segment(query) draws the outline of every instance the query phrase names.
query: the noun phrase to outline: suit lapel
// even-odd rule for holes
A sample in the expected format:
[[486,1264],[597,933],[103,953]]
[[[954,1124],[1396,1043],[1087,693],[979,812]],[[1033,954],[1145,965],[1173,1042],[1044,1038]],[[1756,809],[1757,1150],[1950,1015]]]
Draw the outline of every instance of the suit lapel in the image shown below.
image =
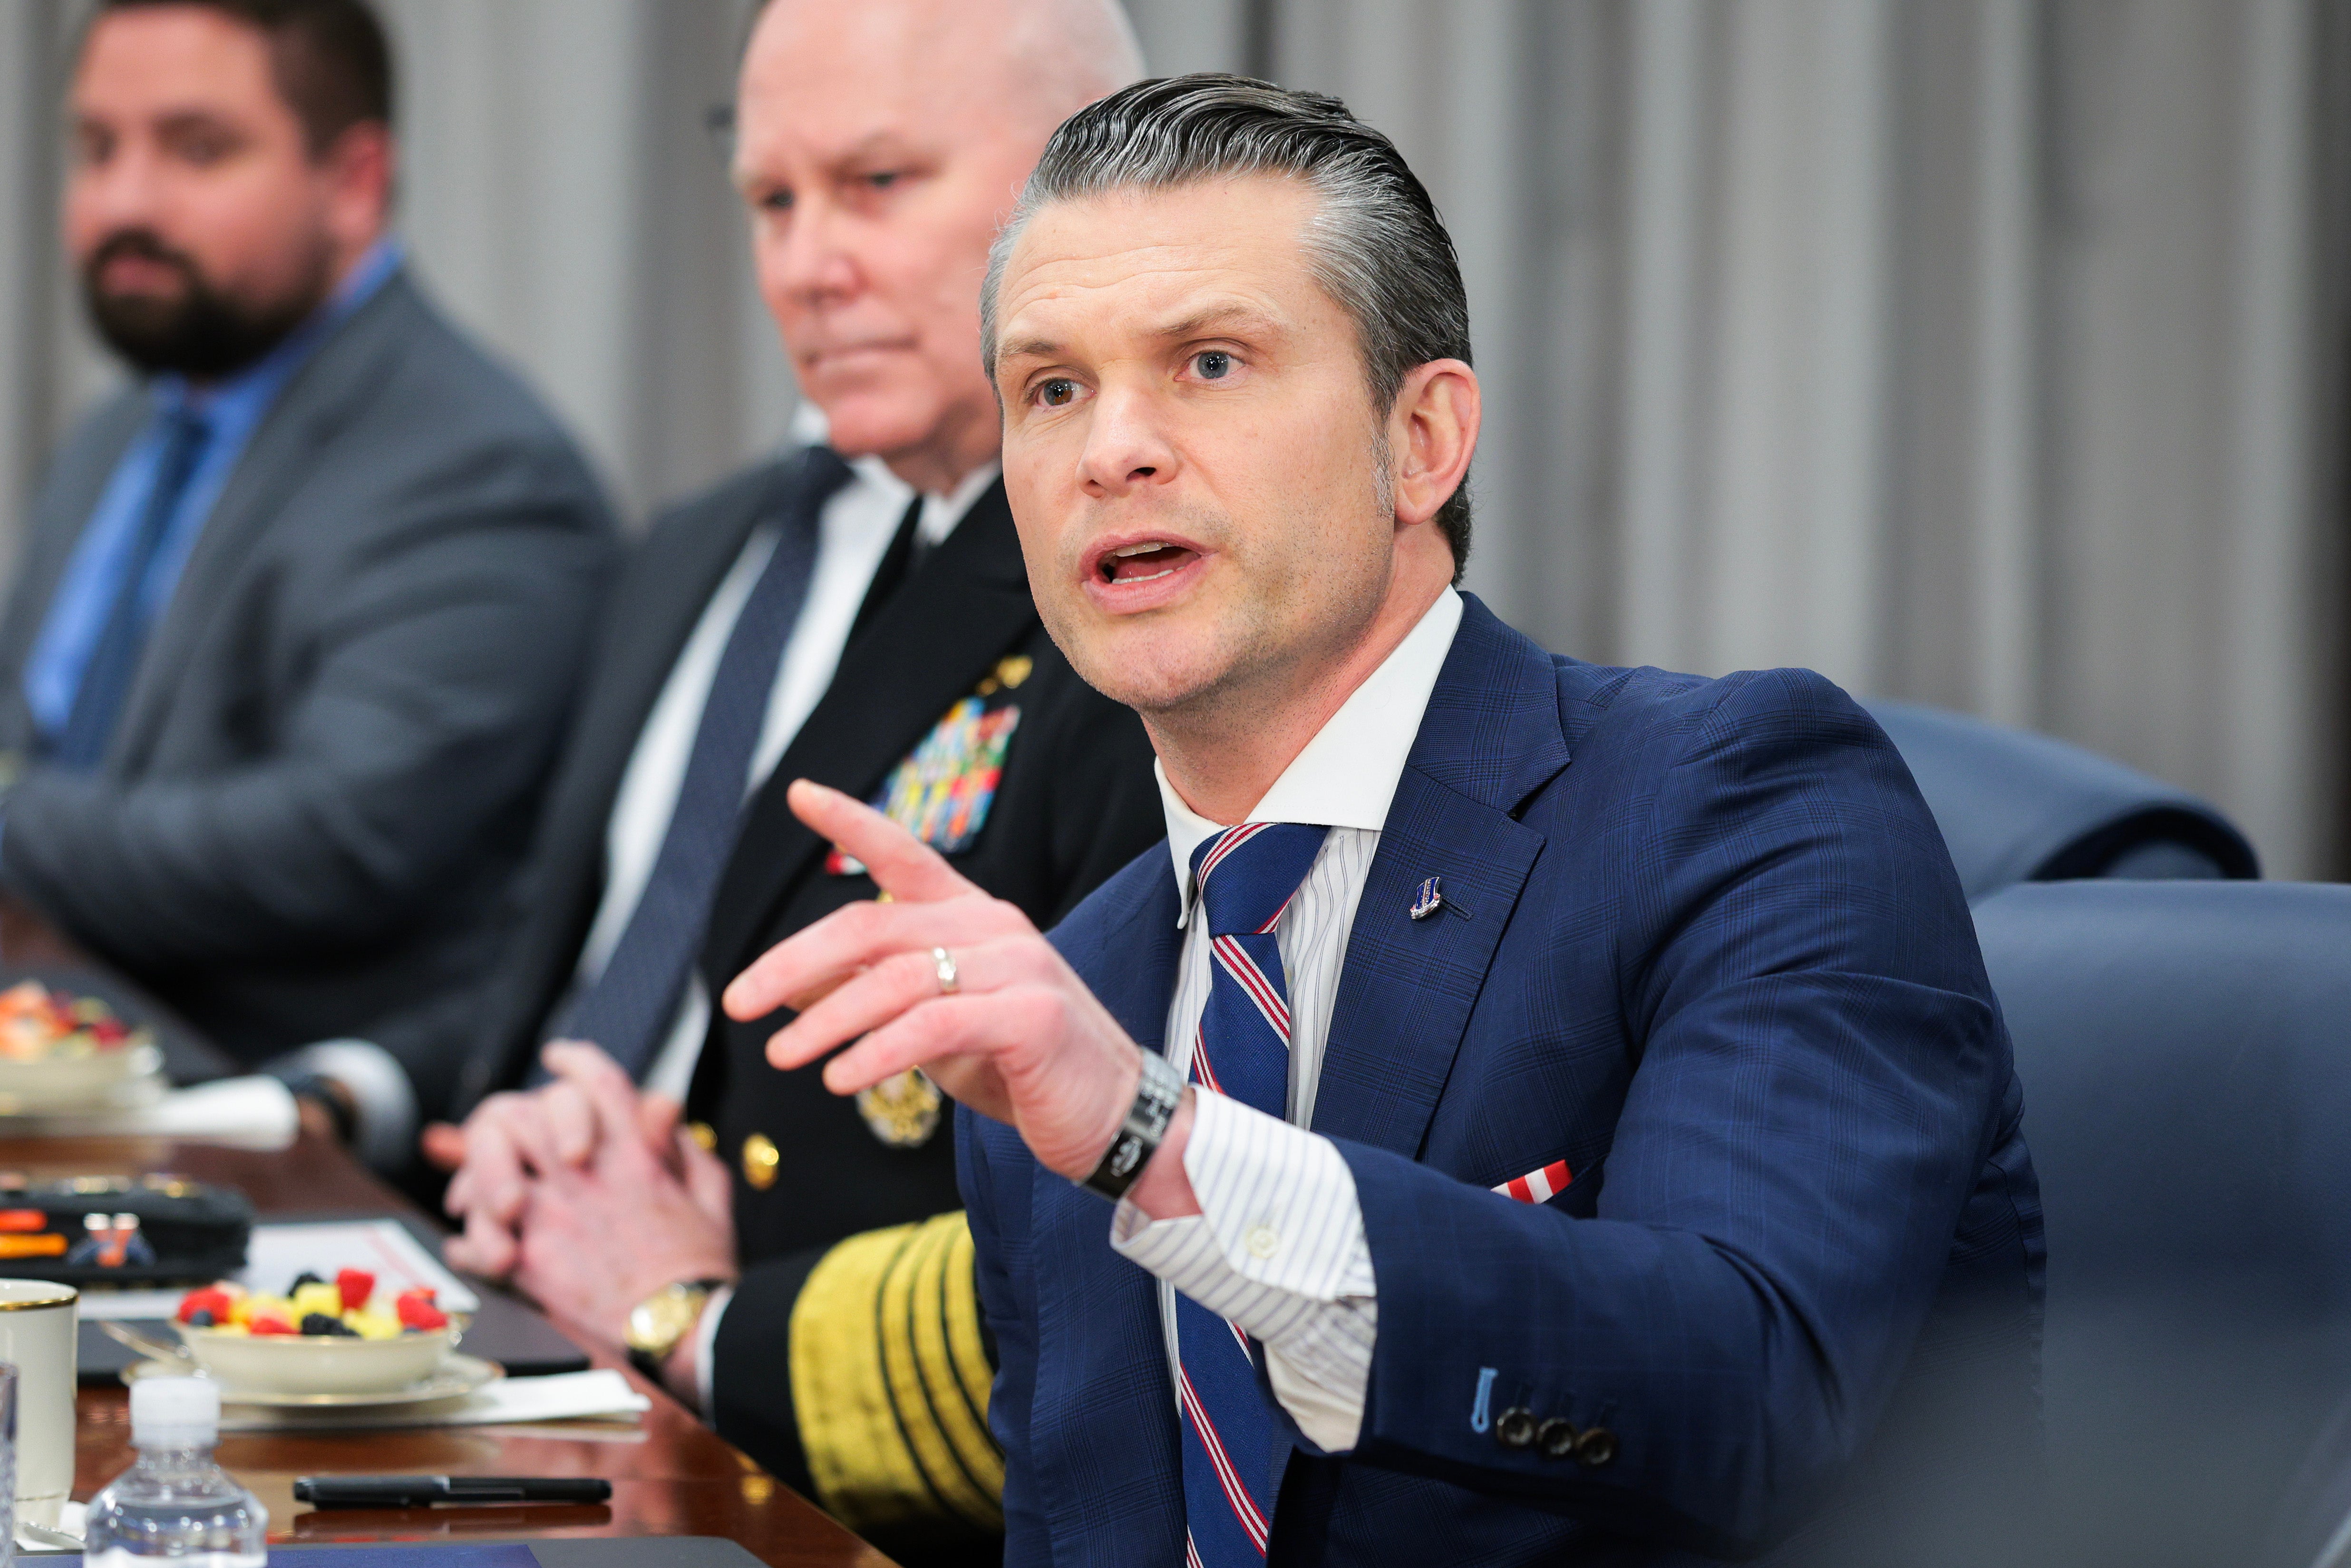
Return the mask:
[[0,695],[0,745],[30,751],[34,745],[33,726],[23,691],[23,671],[34,643],[45,624],[65,570],[120,461],[152,413],[150,396],[143,387],[129,391],[93,415],[89,425],[57,460],[59,467],[39,493],[0,636],[0,672],[5,672],[7,690]]
[[1150,876],[1142,894],[1126,910],[1104,922],[1102,947],[1091,954],[1071,956],[1072,966],[1084,974],[1090,989],[1136,1042],[1146,1049],[1165,1054],[1166,1018],[1173,997],[1182,932],[1176,923],[1180,910],[1172,865],[1163,845],[1154,852]]
[[[1513,816],[1524,800],[1568,763],[1550,658],[1466,595],[1465,613],[1390,808],[1351,935],[1322,1068],[1313,1129],[1416,1158],[1503,933],[1545,839]],[[1416,921],[1409,913],[1425,879],[1439,877],[1444,902],[1434,915]]]
[[[1033,1171],[1030,1212],[1037,1298],[1038,1375],[1030,1433],[1040,1498],[1056,1542],[1098,1541],[1090,1524],[1105,1508],[1103,1479],[1130,1496],[1113,1505],[1129,1519],[1150,1515],[1179,1554],[1184,1523],[1177,1421],[1154,1276],[1114,1254],[1106,1242],[1113,1210],[1104,1201],[1040,1166]],[[1138,1044],[1162,1051],[1180,942],[1174,872],[1163,848],[1153,856],[1152,872],[1123,909],[1108,913],[1092,950],[1067,955],[1093,992]],[[1129,1561],[1174,1560],[1144,1548]]]
[[703,959],[715,989],[754,956],[747,950],[822,846],[784,803],[788,783],[804,776],[864,800],[955,701],[970,693],[1000,658],[1030,634],[1038,622],[1001,481],[990,488],[847,652],[829,687],[751,804],[717,894]]
[[206,518],[150,642],[126,704],[114,749],[127,770],[136,773],[162,726],[193,647],[212,618],[231,606],[231,582],[250,562],[253,542],[274,522],[290,495],[312,471],[308,458],[361,411],[388,376],[387,361],[398,353],[402,322],[415,310],[415,298],[404,277],[395,275],[376,296],[334,332],[279,392]]
[[611,630],[559,773],[562,789],[551,805],[543,841],[558,858],[592,871],[601,864],[601,841],[618,789],[653,706],[674,672],[680,653],[758,522],[776,514],[793,473],[791,458],[767,465],[688,523],[642,546],[658,558],[642,558],[628,574],[627,588],[610,609]]

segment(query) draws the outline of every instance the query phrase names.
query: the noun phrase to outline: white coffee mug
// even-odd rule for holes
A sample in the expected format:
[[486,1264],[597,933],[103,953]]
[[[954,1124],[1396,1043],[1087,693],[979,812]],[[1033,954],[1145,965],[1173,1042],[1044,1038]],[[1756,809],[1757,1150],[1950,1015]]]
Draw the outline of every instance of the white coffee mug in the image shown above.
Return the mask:
[[78,1291],[72,1287],[36,1281],[0,1280],[0,1360],[17,1368],[16,1520],[55,1529],[70,1493],[75,1469]]

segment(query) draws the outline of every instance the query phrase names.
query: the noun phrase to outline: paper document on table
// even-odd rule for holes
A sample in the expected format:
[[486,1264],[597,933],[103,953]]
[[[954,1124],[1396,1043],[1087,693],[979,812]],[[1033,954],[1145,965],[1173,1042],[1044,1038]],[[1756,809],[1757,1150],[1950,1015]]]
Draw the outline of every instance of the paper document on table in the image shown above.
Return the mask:
[[[479,1310],[481,1301],[395,1219],[256,1224],[248,1243],[246,1267],[234,1278],[251,1290],[282,1295],[297,1274],[307,1270],[330,1281],[341,1268],[358,1268],[375,1274],[379,1295],[392,1295],[420,1286],[433,1288],[442,1309],[467,1313]],[[79,1315],[88,1320],[154,1320],[173,1317],[183,1291],[84,1291]]]
[[608,1368],[585,1372],[497,1380],[458,1401],[422,1405],[331,1409],[287,1409],[231,1404],[225,1406],[221,1427],[224,1431],[290,1430],[313,1431],[440,1426],[518,1425],[592,1417],[633,1417],[651,1408],[651,1400],[635,1391],[621,1373]]

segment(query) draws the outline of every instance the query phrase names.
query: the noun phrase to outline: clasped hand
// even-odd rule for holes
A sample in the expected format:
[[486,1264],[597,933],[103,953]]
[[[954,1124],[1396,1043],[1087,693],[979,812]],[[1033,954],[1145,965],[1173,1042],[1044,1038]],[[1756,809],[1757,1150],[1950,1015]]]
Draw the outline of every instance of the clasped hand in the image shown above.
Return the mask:
[[[799,1013],[768,1042],[768,1061],[778,1069],[796,1070],[837,1051],[821,1071],[828,1089],[845,1095],[917,1066],[963,1104],[1016,1128],[1040,1163],[1072,1180],[1090,1175],[1114,1137],[1134,1097],[1141,1074],[1140,1049],[1018,907],[986,894],[901,826],[841,792],[801,779],[791,785],[787,800],[802,822],[864,864],[890,900],[848,905],[772,947],[727,987],[722,1005],[738,1021],[758,1019],[785,1006]],[[946,951],[956,981],[954,993],[945,991],[935,952]]]
[[553,1312],[617,1343],[634,1304],[665,1285],[684,1280],[733,1277],[737,1271],[726,1169],[681,1126],[676,1101],[639,1092],[618,1063],[590,1044],[558,1040],[542,1053],[554,1081],[534,1091],[493,1095],[475,1109],[462,1129],[439,1125],[427,1131],[426,1153],[444,1166],[456,1167],[444,1205],[465,1227],[444,1249],[452,1266],[512,1283]]

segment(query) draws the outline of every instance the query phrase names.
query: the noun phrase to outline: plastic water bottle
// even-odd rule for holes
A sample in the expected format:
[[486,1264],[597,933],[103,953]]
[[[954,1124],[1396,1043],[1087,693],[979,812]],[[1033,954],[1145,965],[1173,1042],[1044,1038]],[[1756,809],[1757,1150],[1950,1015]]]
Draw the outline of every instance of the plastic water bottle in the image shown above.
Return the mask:
[[87,1568],[135,1568],[154,1560],[171,1560],[199,1568],[266,1568],[267,1513],[263,1505],[214,1461],[220,1418],[219,1387],[207,1380],[192,1378],[142,1378],[131,1387],[132,1440],[138,1461],[97,1495],[89,1505],[85,1535]]

